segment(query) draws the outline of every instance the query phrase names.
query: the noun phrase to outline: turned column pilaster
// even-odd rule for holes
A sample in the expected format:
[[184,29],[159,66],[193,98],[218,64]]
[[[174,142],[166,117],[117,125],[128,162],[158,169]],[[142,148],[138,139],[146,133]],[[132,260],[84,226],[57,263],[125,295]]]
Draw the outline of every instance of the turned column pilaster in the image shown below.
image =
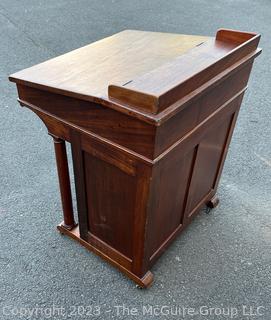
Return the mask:
[[59,183],[63,213],[64,220],[62,223],[63,227],[69,230],[73,229],[76,225],[74,218],[72,201],[70,181],[66,149],[65,141],[58,137],[52,136],[53,137],[55,153]]

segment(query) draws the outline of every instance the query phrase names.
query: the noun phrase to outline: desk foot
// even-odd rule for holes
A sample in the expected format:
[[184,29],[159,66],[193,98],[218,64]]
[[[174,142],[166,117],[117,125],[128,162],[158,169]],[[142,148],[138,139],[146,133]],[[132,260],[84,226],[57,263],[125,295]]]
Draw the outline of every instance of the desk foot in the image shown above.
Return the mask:
[[143,277],[139,277],[135,274],[121,265],[116,261],[109,257],[104,253],[97,248],[90,244],[86,241],[80,237],[79,228],[80,227],[76,226],[71,229],[70,230],[63,225],[63,223],[62,223],[57,226],[58,231],[62,234],[64,234],[70,237],[78,242],[90,251],[94,253],[102,258],[118,269],[126,275],[138,285],[138,287],[142,288],[146,288],[150,287],[153,282],[154,278],[152,273],[148,270],[146,273]]
[[137,286],[142,289],[147,288],[151,286],[154,280],[153,272],[149,271],[141,278],[142,279],[138,278],[138,282],[135,280],[133,281],[137,282]]
[[[65,224],[64,220],[60,225],[57,226],[57,228],[60,232],[61,233],[63,234],[62,230],[63,228],[69,231],[70,231],[76,227],[77,227],[77,225],[79,224],[75,223],[71,225],[69,225]],[[60,227],[61,225],[61,229]]]
[[212,198],[206,203],[207,207],[209,207],[211,209],[216,208],[219,203],[219,198],[215,195],[216,196],[212,196],[214,197]]

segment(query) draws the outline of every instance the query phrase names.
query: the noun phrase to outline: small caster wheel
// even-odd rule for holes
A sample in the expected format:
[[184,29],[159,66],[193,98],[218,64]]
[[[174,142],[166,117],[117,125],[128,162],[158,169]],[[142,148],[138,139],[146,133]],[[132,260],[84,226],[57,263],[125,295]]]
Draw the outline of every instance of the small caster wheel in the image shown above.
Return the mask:
[[136,288],[140,290],[141,290],[145,289],[141,286],[137,284],[136,283]]
[[217,207],[217,206],[219,203],[219,198],[216,196],[215,196],[209,200],[206,204],[206,205],[209,209],[213,209],[213,208]]
[[61,227],[59,226],[57,226],[57,230],[59,231],[60,235],[64,235],[64,232],[63,232]]

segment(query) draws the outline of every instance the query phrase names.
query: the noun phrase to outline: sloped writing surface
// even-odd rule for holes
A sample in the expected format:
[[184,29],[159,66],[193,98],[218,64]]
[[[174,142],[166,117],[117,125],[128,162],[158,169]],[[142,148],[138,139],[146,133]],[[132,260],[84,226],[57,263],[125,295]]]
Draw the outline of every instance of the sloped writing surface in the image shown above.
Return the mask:
[[217,33],[216,39],[210,39],[196,46],[180,56],[149,72],[126,83],[121,86],[113,84],[109,86],[108,91],[109,97],[127,105],[147,111],[155,114],[163,110],[203,84],[247,55],[255,51],[259,42],[260,36],[252,33],[247,33],[230,30],[221,29]]
[[12,74],[9,79],[14,82],[44,90],[83,99],[84,100],[103,99],[107,100],[108,86],[111,82],[121,85],[132,79],[148,72],[171,60],[197,45],[208,39],[210,37],[166,33],[131,30],[126,30],[67,53],[34,66]]

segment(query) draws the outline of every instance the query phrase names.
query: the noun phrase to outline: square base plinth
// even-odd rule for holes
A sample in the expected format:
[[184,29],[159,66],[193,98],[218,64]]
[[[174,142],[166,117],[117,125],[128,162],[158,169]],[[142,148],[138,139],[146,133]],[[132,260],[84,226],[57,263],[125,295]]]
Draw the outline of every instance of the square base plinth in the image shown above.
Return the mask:
[[[141,278],[115,261],[103,252],[86,241],[80,237],[79,225],[76,225],[73,229],[69,229],[65,227],[63,222],[57,226],[58,231],[62,234],[64,234],[75,240],[87,249],[111,264],[122,272],[137,284],[139,288],[147,288],[151,286],[154,280],[154,277],[151,271],[146,272],[146,274]],[[206,205],[210,210],[214,208],[218,205],[219,201],[218,197],[215,194],[211,199],[206,202]]]
[[75,240],[90,251],[94,253],[102,258],[118,269],[126,275],[132,280],[141,288],[147,288],[151,286],[153,282],[153,274],[149,271],[141,278],[140,278],[136,275],[119,264],[104,253],[99,250],[90,244],[80,237],[79,228],[77,225],[74,229],[70,230],[64,227],[62,223],[57,226],[58,231],[62,234],[68,235],[71,238]]

